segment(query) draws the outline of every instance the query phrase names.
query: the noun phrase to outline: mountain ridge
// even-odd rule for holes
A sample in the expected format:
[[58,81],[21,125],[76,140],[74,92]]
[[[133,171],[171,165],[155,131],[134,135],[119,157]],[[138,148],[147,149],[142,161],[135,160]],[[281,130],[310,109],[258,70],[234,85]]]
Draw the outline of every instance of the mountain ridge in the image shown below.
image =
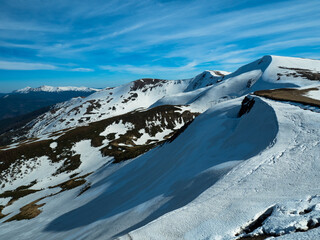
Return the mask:
[[226,75],[207,70],[190,79],[172,80],[145,78],[113,88],[108,88],[83,98],[76,98],[56,105],[48,112],[29,122],[25,139],[0,148],[3,183],[0,190],[0,237],[7,239],[22,238],[28,230],[28,239],[50,238],[55,239],[193,239],[251,239],[269,237],[289,239],[303,239],[304,235],[316,239],[320,234],[318,225],[320,199],[317,184],[320,174],[320,132],[318,124],[320,110],[320,61],[267,55]]
[[[64,103],[65,110],[70,116],[63,115],[57,116],[58,112],[52,116],[46,115],[46,122],[53,122],[44,130],[40,130],[44,126],[39,122],[35,124],[35,132],[45,132],[57,130],[59,118],[70,119],[68,125],[59,123],[59,126],[69,127],[78,125],[82,118],[89,122],[120,114],[138,107],[150,107],[169,104],[176,105],[189,105],[194,107],[197,111],[202,112],[213,104],[241,95],[263,89],[289,87],[310,85],[311,80],[298,76],[306,76],[298,74],[295,69],[297,64],[304,67],[311,63],[320,63],[316,60],[312,60],[267,55],[259,59],[238,69],[233,73],[225,75],[221,74],[219,75],[212,71],[206,71],[198,75],[194,78],[181,80],[158,80],[154,85],[146,82],[155,80],[149,79],[141,79],[113,88],[108,88],[98,92],[84,99],[79,99],[73,102]],[[287,79],[289,74],[295,74],[295,83]],[[143,83],[141,88],[137,88],[135,85]],[[94,109],[88,114],[87,108]],[[320,67],[313,69],[320,72]],[[207,101],[207,97],[211,99],[210,103]],[[104,115],[99,114],[98,111],[104,113]]]
[[44,85],[42,85],[42,86],[34,88],[30,87],[29,86],[24,88],[13,91],[12,93],[17,93],[24,94],[32,92],[61,92],[72,91],[87,92],[91,92],[100,91],[100,89],[91,88],[87,87],[76,87],[70,86],[56,87]]

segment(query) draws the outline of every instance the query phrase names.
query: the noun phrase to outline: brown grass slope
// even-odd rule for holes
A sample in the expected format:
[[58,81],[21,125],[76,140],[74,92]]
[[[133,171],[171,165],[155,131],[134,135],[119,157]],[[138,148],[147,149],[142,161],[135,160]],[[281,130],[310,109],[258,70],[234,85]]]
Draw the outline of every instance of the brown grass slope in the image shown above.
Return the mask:
[[[179,106],[172,106],[168,105],[157,107],[144,111],[135,111],[96,122],[91,123],[86,126],[79,127],[71,130],[66,130],[66,132],[55,140],[48,140],[29,142],[23,142],[16,147],[11,149],[0,149],[0,160],[3,164],[0,164],[0,180],[9,174],[9,169],[15,168],[15,172],[19,172],[19,164],[25,160],[38,158],[42,156],[47,156],[53,162],[64,161],[63,166],[57,170],[56,174],[63,172],[69,172],[78,168],[81,164],[80,155],[76,154],[71,150],[75,143],[85,140],[90,140],[93,147],[99,147],[102,155],[114,157],[115,163],[133,158],[162,143],[160,142],[149,142],[144,145],[137,145],[132,141],[142,135],[139,130],[143,129],[153,137],[164,129],[171,129],[173,134],[178,130],[175,130],[176,122],[183,123],[187,123],[199,114],[188,111],[181,112]],[[123,124],[128,123],[132,123],[135,127],[117,139],[114,139],[114,135],[110,134],[105,137],[100,135],[109,125],[120,122],[121,120]],[[54,150],[49,146],[52,142],[56,142],[57,146]],[[105,139],[109,140],[109,145],[102,145]],[[130,146],[120,146],[120,143]],[[161,123],[156,125],[156,121]]]
[[258,91],[254,92],[255,95],[268,98],[270,99],[282,101],[289,101],[317,107],[320,107],[320,101],[315,99],[310,98],[306,96],[305,95],[310,91],[314,90],[318,90],[318,88],[299,89],[283,88],[283,89],[263,90]]

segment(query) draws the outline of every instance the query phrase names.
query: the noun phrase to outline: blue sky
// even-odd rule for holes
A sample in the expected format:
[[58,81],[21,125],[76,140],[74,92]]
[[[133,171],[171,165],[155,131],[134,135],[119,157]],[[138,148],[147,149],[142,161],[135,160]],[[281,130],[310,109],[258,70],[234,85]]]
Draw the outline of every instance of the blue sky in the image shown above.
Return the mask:
[[206,69],[233,71],[242,65],[268,54],[302,57],[320,59],[320,0],[295,1],[223,0],[176,1],[172,0],[129,0],[125,1],[109,0],[0,0],[0,92],[7,92],[27,86],[36,87],[41,85],[105,87],[119,85],[143,77],[175,79],[192,77]]

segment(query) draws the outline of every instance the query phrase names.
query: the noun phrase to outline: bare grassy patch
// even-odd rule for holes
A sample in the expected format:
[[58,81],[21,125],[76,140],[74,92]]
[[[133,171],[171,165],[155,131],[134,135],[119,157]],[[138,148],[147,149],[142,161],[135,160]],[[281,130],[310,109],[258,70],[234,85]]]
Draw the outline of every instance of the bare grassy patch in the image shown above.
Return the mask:
[[[91,140],[91,147],[100,147],[101,154],[104,156],[110,156],[115,158],[115,163],[134,158],[160,144],[164,141],[150,141],[143,145],[136,145],[133,140],[139,138],[142,134],[138,131],[142,129],[152,137],[164,129],[168,129],[172,130],[172,134],[178,130],[174,129],[177,122],[182,123],[188,122],[199,114],[188,111],[181,113],[181,109],[177,106],[164,105],[150,109],[146,111],[135,111],[88,124],[88,125],[62,131],[56,131],[53,135],[63,134],[54,140],[46,140],[34,142],[24,142],[15,148],[4,150],[0,150],[0,160],[2,163],[0,166],[0,180],[4,179],[10,172],[10,166],[19,170],[19,165],[28,160],[35,160],[40,157],[47,156],[53,162],[57,162],[64,161],[63,166],[57,170],[55,174],[59,174],[63,172],[70,172],[76,170],[81,164],[80,156],[71,150],[75,143],[85,140]],[[134,125],[134,129],[128,129],[127,133],[123,134],[119,138],[115,139],[115,134],[110,134],[105,137],[100,135],[107,127],[115,123],[120,123],[120,121],[124,124],[128,123]],[[140,83],[144,86],[149,80],[136,82],[138,88]],[[49,146],[52,142],[56,142],[57,146],[54,150]],[[103,146],[103,142],[106,138],[109,142],[108,146]],[[150,80],[151,83],[157,80]]]
[[289,101],[317,107],[320,107],[320,101],[315,99],[310,98],[304,95],[310,91],[314,90],[318,90],[318,88],[299,89],[283,88],[282,89],[264,90],[262,90],[254,92],[255,95],[264,97],[275,100],[284,101]]
[[[45,205],[45,203],[41,204],[36,204],[40,201],[48,197],[54,196],[60,193],[77,187],[82,185],[87,182],[85,178],[91,174],[91,172],[82,176],[76,177],[54,186],[48,188],[53,188],[60,187],[61,189],[59,192],[48,195],[38,199],[20,208],[20,213],[17,214],[5,221],[6,222],[17,220],[31,219],[36,217],[42,212],[39,208]],[[6,206],[0,205],[0,219],[8,215],[5,215],[1,212],[4,208],[10,205],[15,201],[20,198],[35,192],[40,191],[40,190],[27,189],[32,186],[37,182],[33,182],[29,185],[21,186],[16,189],[11,191],[7,191],[1,194],[0,193],[0,197],[6,198],[7,197],[11,197],[11,199]],[[80,195],[90,188],[90,183],[87,183],[81,190],[78,196]]]
[[92,173],[89,173],[82,176],[76,177],[66,181],[57,185],[51,186],[48,188],[53,188],[60,187],[61,189],[61,191],[59,193],[64,191],[72,189],[82,185],[85,183],[86,183],[86,181],[85,177],[89,176]]
[[162,84],[167,82],[167,80],[158,79],[146,78],[142,78],[144,79],[140,79],[133,82],[133,86],[131,88],[132,91],[136,91],[136,90],[145,88],[146,91],[147,87],[149,87],[151,89],[156,86],[162,86]]
[[44,198],[40,198],[40,199],[34,201],[20,208],[20,213],[17,214],[5,221],[6,222],[14,221],[15,220],[19,221],[20,220],[30,219],[34,218],[39,215],[42,211],[39,208],[45,205],[45,203],[39,204],[35,204]]
[[21,198],[28,195],[36,192],[40,190],[30,189],[20,189],[16,188],[18,189],[6,191],[0,194],[0,198],[8,198],[10,197],[11,199],[7,205],[7,206],[12,204],[12,203],[20,198]]
[[[295,71],[292,73],[293,72],[288,72],[284,74],[288,77],[300,77],[305,78],[312,81],[320,81],[320,73],[318,72],[314,72],[309,69],[295,68],[290,68],[281,66],[278,68],[285,69],[292,71]],[[278,75],[280,78],[283,74],[278,73]]]

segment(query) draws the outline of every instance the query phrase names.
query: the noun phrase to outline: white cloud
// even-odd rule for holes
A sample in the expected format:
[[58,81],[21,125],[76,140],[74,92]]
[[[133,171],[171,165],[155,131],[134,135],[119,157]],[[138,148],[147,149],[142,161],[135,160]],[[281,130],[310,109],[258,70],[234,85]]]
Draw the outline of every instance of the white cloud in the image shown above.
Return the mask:
[[[319,43],[320,33],[319,10],[320,4],[318,0],[301,1],[296,0],[259,4],[255,7],[251,7],[251,0],[246,1],[247,5],[242,1],[212,1],[208,0],[188,1],[159,1],[155,0],[139,1],[129,0],[125,2],[96,0],[81,1],[76,4],[72,1],[57,0],[40,4],[18,3],[16,7],[31,8],[34,13],[41,12],[43,18],[35,16],[24,21],[23,17],[10,18],[10,14],[6,15],[6,9],[2,10],[4,17],[0,17],[0,31],[0,46],[17,50],[28,49],[25,59],[15,63],[0,62],[0,69],[23,70],[56,69],[56,66],[39,63],[30,63],[29,52],[35,52],[36,59],[42,58],[45,63],[47,58],[59,58],[59,70],[88,72],[95,70],[87,68],[76,68],[78,59],[88,60],[91,64],[101,65],[102,58],[100,52],[106,55],[108,65],[101,67],[107,71],[120,72],[126,72],[134,74],[150,74],[158,72],[177,73],[181,71],[192,71],[200,69],[196,66],[220,63],[220,66],[239,66],[266,54],[271,54],[295,47],[314,46]],[[190,61],[193,65],[177,67],[164,67],[160,63],[167,62],[168,58],[176,58],[176,64]],[[76,65],[63,68],[67,60]],[[135,65],[133,55],[139,59],[139,66]],[[158,59],[155,67],[149,59]],[[302,50],[306,57],[312,53]],[[47,10],[51,18],[44,17]],[[60,13],[55,17],[50,14],[55,12]],[[125,59],[129,64],[121,65]],[[240,11],[234,4],[241,5]]]
[[196,62],[191,62],[187,64],[182,66],[176,67],[168,67],[149,65],[138,66],[130,65],[118,65],[112,66],[110,65],[100,66],[101,69],[106,70],[113,72],[126,72],[134,74],[140,74],[142,75],[147,74],[168,73],[181,72],[188,71],[186,72],[194,71],[196,66]]
[[5,61],[0,61],[0,69],[5,70],[56,70],[57,68],[56,66],[48,64],[38,63],[17,62]]
[[94,70],[95,69],[85,68],[75,68],[71,69],[71,71],[78,72],[93,72]]

